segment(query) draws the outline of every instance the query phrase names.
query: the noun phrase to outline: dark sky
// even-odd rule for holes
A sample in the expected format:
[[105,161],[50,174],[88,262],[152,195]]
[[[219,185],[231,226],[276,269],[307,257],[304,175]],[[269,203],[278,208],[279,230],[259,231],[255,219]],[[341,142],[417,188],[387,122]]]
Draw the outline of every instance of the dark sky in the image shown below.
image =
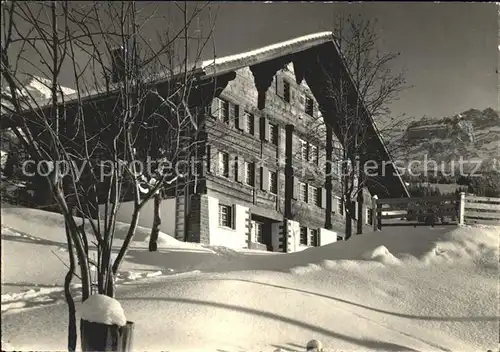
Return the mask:
[[[394,70],[407,69],[407,82],[415,87],[400,94],[400,99],[392,104],[393,115],[398,115],[402,113],[419,118],[425,115],[440,117],[452,115],[471,108],[484,109],[488,107],[498,108],[497,69],[498,61],[498,13],[495,3],[389,3],[377,2],[355,3],[282,3],[243,2],[216,2],[211,5],[211,17],[216,13],[214,41],[217,57],[238,53],[299,36],[332,29],[334,16],[339,13],[358,15],[366,19],[378,19],[379,34],[381,39],[379,49],[383,52],[400,52],[401,56],[394,63]],[[153,6],[159,6],[159,14],[163,17],[150,22],[149,28],[144,27],[146,36],[153,41],[157,31],[163,31],[169,26],[175,26],[180,20],[172,2],[158,2]],[[208,12],[207,10],[198,23],[193,23],[192,30],[199,28],[206,33]],[[213,56],[213,50],[207,50],[204,57]],[[195,7],[197,2],[188,4]]]
[[227,2],[218,4],[215,38],[217,56],[244,51],[264,45],[323,30],[331,30],[334,15],[340,11],[372,19],[377,19],[381,37],[380,50],[387,52],[402,52],[396,63],[394,69],[406,68],[408,72],[406,76],[408,83],[415,86],[400,95],[400,100],[393,103],[392,109],[395,114],[405,113],[411,116],[448,116],[472,108],[498,107],[497,76],[495,72],[498,62],[498,22],[496,5],[476,3],[334,3],[265,3]]

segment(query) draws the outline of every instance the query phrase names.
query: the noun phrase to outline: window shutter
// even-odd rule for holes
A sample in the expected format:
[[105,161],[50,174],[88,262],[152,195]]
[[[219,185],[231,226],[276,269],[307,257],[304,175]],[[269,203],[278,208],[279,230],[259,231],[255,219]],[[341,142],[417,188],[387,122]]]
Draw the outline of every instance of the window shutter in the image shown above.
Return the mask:
[[258,116],[254,115],[254,136],[258,137],[260,134],[260,118]]
[[208,145],[207,160],[207,169],[212,173],[216,174],[218,169],[219,163],[218,153],[217,149],[212,146]]
[[321,208],[326,208],[326,190],[325,188],[321,188]]
[[217,150],[216,156],[217,154],[217,159],[216,174],[219,175],[223,175],[223,173],[222,166],[224,165],[223,154],[218,151]]
[[227,105],[228,111],[227,112],[229,120],[228,124],[231,125],[233,125],[237,127],[235,118],[235,110],[234,110],[236,105],[232,103],[228,102],[227,101]]
[[261,167],[261,190],[266,191],[270,190],[269,189],[269,172],[267,167]]
[[215,97],[214,97],[212,101],[210,113],[211,116],[215,118],[218,118],[220,111],[219,100],[220,102],[219,98]]
[[257,185],[257,164],[255,162],[251,162],[253,163],[250,163],[250,167],[253,168],[253,179],[252,186],[255,188]]
[[318,119],[319,118],[321,117],[321,113],[319,109],[319,106],[315,101],[314,106],[314,117]]
[[292,105],[295,105],[296,103],[297,97],[299,93],[299,91],[291,86],[290,87],[290,101]]
[[205,162],[205,167],[206,172],[212,172],[211,168],[213,163],[212,160],[211,149],[213,148],[209,145],[206,145]]
[[230,155],[230,178],[233,178],[234,176],[234,180],[238,182],[239,180],[238,156],[234,156]]
[[298,199],[299,191],[300,193],[298,179],[295,177],[293,177],[293,191],[292,198],[296,200]]
[[299,91],[298,93],[297,91],[298,99],[297,97],[298,102],[299,112],[301,113],[305,113],[305,95],[303,92]]
[[284,96],[284,84],[283,77],[277,76],[276,74],[276,94],[281,97],[283,98]]
[[245,172],[245,163],[244,159],[240,156],[238,156],[237,160],[238,166],[238,170],[237,181],[240,182],[244,182],[245,180],[246,173]]
[[234,204],[230,207],[232,208],[231,215],[231,222],[232,220],[231,227],[232,229],[236,229],[236,205]]
[[234,124],[237,129],[242,130],[244,122],[242,118],[240,118],[239,107],[239,105],[234,104],[233,107],[232,112],[233,116],[232,117],[234,120]]
[[266,141],[270,140],[269,139],[269,126],[268,119],[265,117],[261,117],[260,122],[260,132],[261,140]]

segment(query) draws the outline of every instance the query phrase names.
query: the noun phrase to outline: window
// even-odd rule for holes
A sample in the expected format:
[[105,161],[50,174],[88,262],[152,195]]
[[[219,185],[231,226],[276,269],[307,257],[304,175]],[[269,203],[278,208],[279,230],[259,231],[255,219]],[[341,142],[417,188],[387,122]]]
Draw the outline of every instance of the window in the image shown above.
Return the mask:
[[254,233],[254,237],[256,242],[261,243],[263,243],[263,223],[256,221],[252,220],[252,230]]
[[229,124],[229,103],[226,101],[221,100],[221,112],[220,119],[225,123]]
[[255,167],[254,163],[246,162],[245,163],[245,182],[247,185],[254,186],[255,184]]
[[332,163],[332,170],[333,176],[335,176],[339,177],[341,174],[341,161],[339,160],[334,160]]
[[253,135],[254,134],[255,124],[255,119],[253,114],[246,112],[245,113],[245,132],[246,132]]
[[277,172],[271,171],[269,171],[269,189],[270,193],[277,194],[277,188],[278,190],[277,183]]
[[234,160],[234,177],[235,181],[241,181],[241,179],[239,177],[239,161],[237,155]]
[[308,230],[307,227],[303,226],[301,226],[300,229],[300,236],[299,243],[303,245],[307,245]]
[[223,205],[219,205],[219,226],[224,227],[232,228],[232,220],[233,216],[232,212],[232,208],[231,206]]
[[307,115],[313,116],[314,114],[314,102],[312,98],[307,96],[306,95],[305,106],[305,111]]
[[224,152],[219,152],[219,175],[226,177],[229,177],[229,154]]
[[309,144],[309,150],[310,160],[313,164],[318,165],[319,154],[319,150],[317,146]]
[[212,146],[208,145],[206,147],[206,169],[208,172],[212,172],[211,168],[212,166],[212,162],[211,158],[212,156],[211,151],[211,147]]
[[278,125],[270,123],[269,124],[269,140],[272,144],[277,145],[278,145]]
[[290,102],[291,100],[291,94],[290,85],[287,81],[283,81],[283,97],[286,102]]
[[239,105],[234,104],[233,106],[234,112],[234,118],[236,122],[239,119],[239,115],[240,109]]
[[318,229],[310,229],[310,245],[315,247],[319,246],[319,240]]
[[299,200],[303,202],[307,203],[308,197],[308,186],[306,183],[300,182],[299,183]]
[[212,105],[211,111],[211,115],[217,119],[226,123],[229,123],[229,103],[219,98],[214,98],[214,101]]
[[306,141],[302,140],[300,140],[301,146],[301,155],[302,161],[308,161],[309,159],[308,147],[308,143]]
[[314,204],[319,207],[321,207],[322,203],[322,189],[317,187],[313,187],[315,186],[311,187],[311,191],[313,199],[313,204]]
[[197,160],[195,166],[195,175],[193,176],[197,176],[199,177],[203,176],[204,172],[203,167],[203,161],[201,160]]

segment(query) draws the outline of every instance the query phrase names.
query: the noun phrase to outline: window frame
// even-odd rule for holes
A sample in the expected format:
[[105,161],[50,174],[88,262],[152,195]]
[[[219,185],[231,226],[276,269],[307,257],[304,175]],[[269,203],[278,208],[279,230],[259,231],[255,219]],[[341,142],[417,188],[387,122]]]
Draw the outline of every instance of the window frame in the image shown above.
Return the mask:
[[310,246],[314,247],[318,247],[319,245],[319,230],[317,229],[311,228],[313,229],[309,229],[309,240]]
[[[223,204],[219,204],[219,222],[218,220],[219,227],[230,229],[233,229],[233,215],[234,217],[233,211],[233,207],[229,205]],[[227,210],[227,214],[226,212],[227,219],[225,220],[228,224],[227,226],[224,222],[223,216],[224,214],[223,209]]]
[[211,116],[215,118],[217,120],[224,123],[229,124],[230,117],[229,111],[230,107],[230,103],[226,100],[219,97],[215,97],[217,104],[217,109],[215,112],[211,110]]
[[[218,175],[227,178],[229,178],[230,160],[230,156],[228,152],[220,151],[218,151],[219,155],[218,166]],[[222,168],[226,169],[224,173],[222,169]],[[227,157],[227,160],[224,160],[224,157]]]
[[230,105],[229,101],[222,99],[220,99],[221,103],[220,111],[221,111],[220,121],[221,121],[226,124],[229,124],[230,122],[230,115],[229,108],[230,110]]
[[[308,187],[309,188],[307,183],[299,181],[298,183],[299,191],[299,201],[303,202],[307,204],[308,204],[309,191]],[[305,194],[303,194],[303,189],[305,192]]]
[[318,207],[321,207],[322,203],[322,189],[321,187],[311,186],[312,192],[311,191],[313,199],[312,200],[312,204],[313,204]]
[[313,117],[314,115],[314,99],[308,95],[306,93],[305,97],[305,101],[304,103],[305,109],[305,113],[310,116]]
[[[246,185],[254,187],[255,185],[255,176],[256,178],[255,171],[255,164],[256,163],[252,162],[245,161],[245,183]],[[249,178],[249,176],[253,176],[254,177],[250,177],[250,183],[248,182]]]
[[[255,131],[255,115],[247,111],[244,111],[245,118],[245,122],[244,131],[245,132],[249,134],[254,135]],[[250,125],[251,123],[251,127]]]
[[304,162],[308,162],[309,160],[309,144],[306,140],[299,138],[301,145],[301,160]]
[[283,98],[285,102],[290,103],[291,103],[291,84],[287,80],[283,80]]
[[[254,230],[253,230],[255,237],[255,242],[263,244],[263,234],[264,228],[263,230],[264,224],[264,223],[259,221],[253,220],[251,220],[252,226]],[[260,228],[261,231],[260,234],[257,232],[257,228]]]
[[318,146],[311,143],[308,143],[308,154],[309,160],[307,160],[317,166],[318,164],[319,166],[319,148]]
[[[276,146],[278,146],[278,131],[279,127],[278,124],[273,123],[269,122],[268,125],[268,131],[269,137],[268,135],[269,141],[270,143]],[[274,130],[274,134],[273,132]]]
[[[307,227],[305,226],[300,226],[299,235],[299,244],[307,246],[308,244],[308,240],[309,232]],[[304,232],[305,230],[305,234]]]
[[[278,191],[278,175],[277,171],[270,170],[268,171],[269,179],[269,193],[276,195],[277,195]],[[274,183],[274,188],[273,186]]]

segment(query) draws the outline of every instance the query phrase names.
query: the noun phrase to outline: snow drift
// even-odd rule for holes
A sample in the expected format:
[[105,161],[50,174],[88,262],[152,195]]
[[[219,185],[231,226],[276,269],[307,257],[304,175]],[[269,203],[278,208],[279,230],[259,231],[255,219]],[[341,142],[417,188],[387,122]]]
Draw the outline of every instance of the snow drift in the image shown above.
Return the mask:
[[[175,267],[175,275],[163,275],[119,285],[116,296],[126,313],[127,319],[135,323],[134,350],[205,351],[304,351],[308,341],[315,339],[322,342],[325,351],[354,351],[365,350],[478,351],[495,350],[498,342],[499,320],[498,264],[500,231],[498,227],[435,227],[395,228],[355,237],[347,241],[288,254],[228,250],[220,247],[207,248],[193,244],[185,245],[167,237],[160,252],[148,253],[146,244],[147,236],[139,237],[126,258],[125,267],[154,272],[171,273]],[[39,308],[4,312],[2,322],[3,340],[20,349],[65,350],[67,308],[61,299],[49,305],[25,298],[26,307]],[[4,225],[11,229],[48,242],[44,246],[35,241],[18,242],[12,237],[2,235],[2,246],[7,250],[3,257],[2,283],[6,285],[5,278],[28,278],[26,284],[35,276],[29,259],[51,244],[48,239],[61,230],[58,224],[40,214],[37,221],[20,210],[8,213]],[[50,282],[54,274],[49,269],[37,271],[38,282]],[[53,255],[46,258],[48,269],[63,265]],[[45,233],[39,232],[40,227],[49,230]],[[8,249],[15,244],[15,251]]]

